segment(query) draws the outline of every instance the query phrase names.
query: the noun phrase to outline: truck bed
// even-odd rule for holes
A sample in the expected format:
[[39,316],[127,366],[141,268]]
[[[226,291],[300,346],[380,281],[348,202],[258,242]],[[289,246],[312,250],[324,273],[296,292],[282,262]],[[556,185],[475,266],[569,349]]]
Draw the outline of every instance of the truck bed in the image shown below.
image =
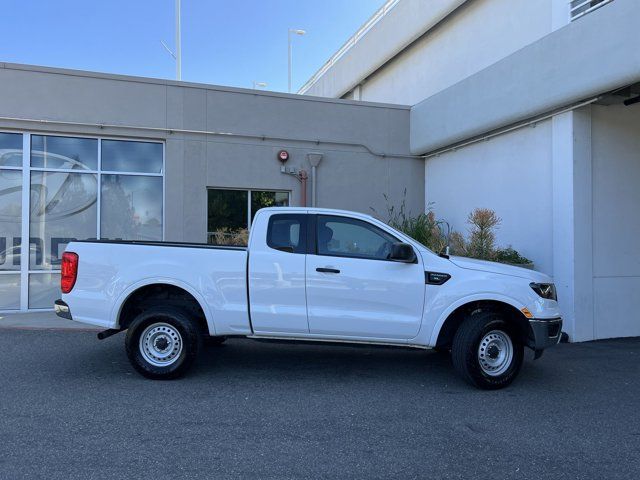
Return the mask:
[[131,293],[146,286],[157,285],[168,285],[182,289],[192,295],[200,304],[208,320],[215,318],[215,333],[219,335],[242,334],[251,333],[247,302],[247,249],[243,247],[222,246],[194,243],[149,241],[99,240],[88,240],[70,242],[66,250],[78,254],[79,262],[77,281],[71,293],[62,295],[62,300],[68,304],[75,320],[107,328],[117,328],[120,309]]

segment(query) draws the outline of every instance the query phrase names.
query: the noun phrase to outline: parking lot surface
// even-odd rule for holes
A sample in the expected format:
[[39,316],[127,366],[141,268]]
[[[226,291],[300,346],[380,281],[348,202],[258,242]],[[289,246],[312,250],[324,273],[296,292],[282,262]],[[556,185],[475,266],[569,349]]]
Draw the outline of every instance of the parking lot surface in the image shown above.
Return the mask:
[[234,338],[221,346],[208,346],[188,378],[160,383],[142,378],[130,367],[124,351],[122,334],[99,342],[91,332],[0,329],[0,478],[96,479],[101,478],[498,478],[640,478],[640,338],[559,345],[534,362],[530,353],[519,378],[508,389],[490,392],[476,390],[458,379],[447,356],[431,352],[394,348],[307,344],[269,344]]

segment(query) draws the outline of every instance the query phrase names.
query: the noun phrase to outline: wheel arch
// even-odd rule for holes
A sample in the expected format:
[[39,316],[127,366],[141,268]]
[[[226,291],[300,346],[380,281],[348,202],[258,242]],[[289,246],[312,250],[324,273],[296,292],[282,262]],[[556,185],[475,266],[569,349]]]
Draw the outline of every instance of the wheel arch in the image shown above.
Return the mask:
[[166,300],[168,304],[185,308],[194,315],[210,335],[215,335],[215,328],[212,317],[207,305],[197,291],[187,284],[171,279],[147,279],[132,285],[121,294],[112,311],[112,323],[118,328],[126,328],[136,314],[143,310],[139,305],[154,299]]
[[442,348],[450,346],[456,331],[467,316],[472,314],[476,311],[485,311],[489,310],[503,313],[510,322],[517,327],[517,331],[520,333],[523,343],[527,345],[532,334],[530,325],[528,320],[521,311],[522,306],[510,299],[506,298],[478,297],[480,298],[467,298],[450,307],[441,317],[432,335],[431,341],[431,345]]

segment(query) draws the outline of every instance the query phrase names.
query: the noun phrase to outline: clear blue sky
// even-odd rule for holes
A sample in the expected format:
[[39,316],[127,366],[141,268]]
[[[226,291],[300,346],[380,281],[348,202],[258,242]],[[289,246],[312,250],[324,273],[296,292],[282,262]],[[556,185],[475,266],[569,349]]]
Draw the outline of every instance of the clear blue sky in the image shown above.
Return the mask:
[[[182,80],[251,88],[253,80],[268,82],[268,90],[287,91],[287,31],[289,27],[308,30],[307,36],[294,38],[293,91],[303,84],[384,2],[378,0],[182,0]],[[160,44],[163,39],[172,49],[174,44],[174,0],[0,0],[0,62],[22,63],[163,78],[175,78],[175,66],[173,60]]]

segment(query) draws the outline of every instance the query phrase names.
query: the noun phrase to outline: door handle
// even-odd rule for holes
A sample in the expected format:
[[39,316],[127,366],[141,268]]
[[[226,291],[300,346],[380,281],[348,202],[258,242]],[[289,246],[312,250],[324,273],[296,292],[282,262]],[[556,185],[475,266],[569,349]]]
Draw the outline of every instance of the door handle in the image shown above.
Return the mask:
[[336,274],[340,273],[340,271],[339,269],[329,268],[324,268],[318,267],[320,268],[316,268],[317,273],[318,272],[325,273],[332,273]]

